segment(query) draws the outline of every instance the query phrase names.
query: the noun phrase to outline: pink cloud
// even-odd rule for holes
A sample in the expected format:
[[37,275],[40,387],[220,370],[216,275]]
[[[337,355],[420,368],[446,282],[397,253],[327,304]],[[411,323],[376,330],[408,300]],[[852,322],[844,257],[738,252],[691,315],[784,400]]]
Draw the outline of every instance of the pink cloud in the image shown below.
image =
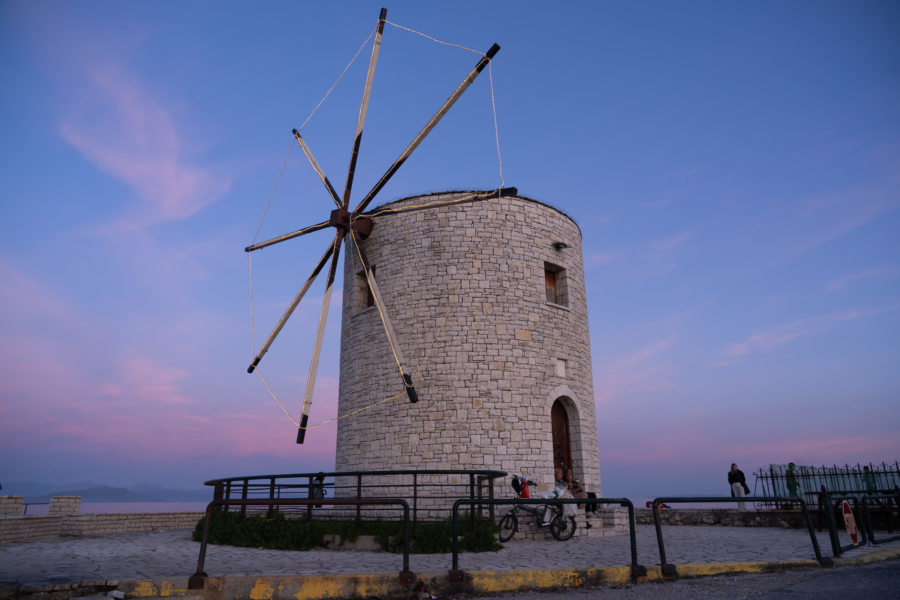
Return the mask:
[[686,232],[680,233],[651,241],[649,245],[652,250],[664,252],[672,250],[682,245],[692,237],[692,235]]
[[158,365],[144,358],[135,357],[123,360],[119,369],[119,380],[113,384],[123,390],[118,396],[126,396],[146,402],[161,404],[182,404],[192,402],[180,394],[178,388],[179,382],[187,377],[187,373],[179,368]]
[[[794,254],[802,254],[835,240],[863,226],[896,209],[900,204],[896,194],[896,181],[889,181],[882,185],[846,190],[812,198],[806,204],[803,214],[799,215],[797,220],[802,222],[800,236],[795,229],[791,231],[791,236],[800,240],[795,243]],[[805,231],[810,232],[804,237],[801,233]]]
[[667,349],[674,341],[674,336],[667,339],[656,341],[596,370],[594,385],[596,400],[600,402],[608,402],[625,394],[640,391],[657,391],[671,388],[673,384],[667,379],[669,372],[667,367],[659,365],[648,365],[644,363]]
[[790,438],[749,443],[736,443],[733,448],[735,456],[751,457],[762,464],[779,463],[790,461],[809,464],[820,464],[878,460],[886,456],[891,457],[900,452],[900,443],[894,435],[875,433],[874,434],[835,436],[817,436],[812,439],[798,439],[793,433]]
[[616,261],[619,257],[617,253],[595,253],[588,256],[585,261],[588,266],[600,266],[610,264]]
[[8,258],[0,255],[0,279],[3,283],[0,287],[0,308],[5,315],[16,315],[17,320],[26,315],[42,317],[65,317],[71,314],[68,308],[54,297],[52,292],[48,290],[36,280],[12,265]]
[[869,309],[851,309],[841,312],[801,319],[790,323],[774,326],[750,336],[746,339],[727,348],[725,352],[727,359],[713,362],[711,366],[720,366],[731,364],[734,358],[748,355],[753,352],[770,352],[782,345],[798,338],[826,333],[837,323],[857,320],[900,309],[900,303]]
[[850,284],[861,281],[876,280],[884,280],[896,278],[900,273],[900,266],[893,264],[889,264],[868,269],[863,271],[851,273],[840,277],[831,281],[827,286],[830,291],[838,291]]
[[87,87],[73,91],[68,97],[69,107],[60,125],[61,136],[102,171],[132,187],[142,202],[142,208],[118,226],[129,229],[186,218],[218,199],[229,187],[228,179],[209,168],[191,165],[185,157],[182,139],[171,115],[154,98],[154,94],[132,76],[124,66],[107,59],[82,65]]

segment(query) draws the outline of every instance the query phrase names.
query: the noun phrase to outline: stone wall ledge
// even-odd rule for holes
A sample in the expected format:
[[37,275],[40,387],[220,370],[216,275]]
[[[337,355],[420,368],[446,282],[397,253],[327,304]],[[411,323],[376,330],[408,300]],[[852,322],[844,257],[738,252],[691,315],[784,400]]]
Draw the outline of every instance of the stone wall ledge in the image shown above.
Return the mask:
[[[755,527],[806,528],[806,524],[801,511],[771,510],[702,509],[678,508],[664,508],[659,510],[661,523],[667,525],[699,526],[704,525]],[[635,508],[635,520],[637,524],[654,524],[652,508]],[[810,511],[814,527],[817,518],[815,511]]]
[[193,529],[204,513],[200,512],[186,512],[184,513],[126,513],[59,515],[7,517],[0,520],[0,544],[55,540],[61,537],[78,537],[186,529]]

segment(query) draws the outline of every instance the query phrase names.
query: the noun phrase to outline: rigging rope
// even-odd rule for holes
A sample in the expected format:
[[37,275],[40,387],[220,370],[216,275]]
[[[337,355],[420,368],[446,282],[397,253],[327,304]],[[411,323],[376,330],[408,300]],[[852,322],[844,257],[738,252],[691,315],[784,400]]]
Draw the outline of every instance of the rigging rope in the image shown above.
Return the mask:
[[364,217],[374,218],[375,217],[394,213],[411,211],[434,207],[451,205],[465,202],[486,194],[473,193],[463,197],[447,200],[435,200],[415,205],[407,205],[399,207],[385,208],[362,214],[353,219],[354,223],[357,219]]
[[488,69],[491,94],[491,101],[495,134],[496,144],[498,156],[498,163],[500,178],[500,185],[498,186],[498,190],[504,186],[504,181],[502,165],[502,158],[500,148],[499,132],[497,120],[497,113],[495,103],[494,88],[492,72],[492,65],[493,61],[491,60],[488,64]]
[[369,42],[377,29],[377,25],[372,31],[353,57],[329,89],[322,98],[303,123],[298,129],[298,131],[302,131],[303,129],[335,87],[350,67],[355,61],[363,49]]
[[277,178],[263,213],[251,243],[251,245],[256,242],[258,235],[271,204],[275,193],[278,187],[287,163],[296,142],[295,138],[292,135],[291,144],[283,162]]
[[385,19],[385,23],[386,23],[398,28],[421,36],[436,42],[442,44],[459,48],[485,57],[485,54],[470,48],[454,43],[444,41],[421,32],[399,25]]

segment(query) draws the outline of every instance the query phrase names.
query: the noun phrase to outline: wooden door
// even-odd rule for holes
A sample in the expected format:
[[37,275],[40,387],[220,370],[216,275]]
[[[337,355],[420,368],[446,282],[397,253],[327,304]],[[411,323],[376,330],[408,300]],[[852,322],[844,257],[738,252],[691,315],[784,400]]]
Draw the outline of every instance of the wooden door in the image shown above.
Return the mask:
[[560,400],[556,400],[551,409],[551,417],[554,467],[560,466],[565,470],[572,467],[570,438],[568,415],[565,408]]

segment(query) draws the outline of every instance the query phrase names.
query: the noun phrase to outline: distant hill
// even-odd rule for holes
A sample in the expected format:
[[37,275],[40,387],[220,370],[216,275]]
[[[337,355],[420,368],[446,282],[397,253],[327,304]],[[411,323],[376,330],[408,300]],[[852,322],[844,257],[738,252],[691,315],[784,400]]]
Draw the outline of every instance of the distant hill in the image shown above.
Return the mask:
[[1,495],[24,495],[26,503],[37,503],[48,502],[54,496],[69,495],[80,496],[83,502],[209,502],[212,498],[212,489],[199,489],[191,490],[166,488],[156,484],[139,484],[127,487],[114,487],[87,481],[61,485],[20,482],[4,482]]
[[51,493],[42,495],[37,497],[32,501],[39,502],[48,502],[54,496],[80,496],[83,502],[148,502],[153,500],[149,498],[125,488],[112,487],[108,486],[99,486],[85,489],[70,489],[58,490]]

